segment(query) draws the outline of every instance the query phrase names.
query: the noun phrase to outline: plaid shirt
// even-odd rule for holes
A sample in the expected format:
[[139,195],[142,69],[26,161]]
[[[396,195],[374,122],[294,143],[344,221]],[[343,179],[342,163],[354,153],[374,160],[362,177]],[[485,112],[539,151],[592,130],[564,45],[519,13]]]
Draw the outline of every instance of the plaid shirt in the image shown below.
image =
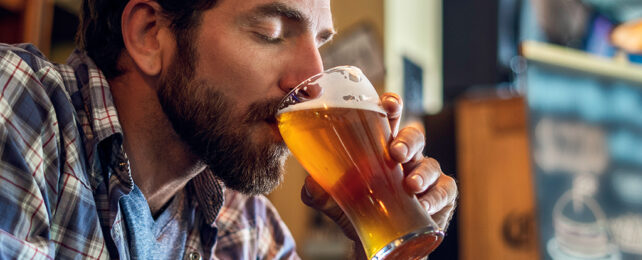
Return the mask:
[[[86,259],[129,258],[129,251],[123,218],[118,200],[133,189],[133,182],[122,145],[123,135],[108,83],[94,63],[80,51],[75,51],[69,59],[67,65],[50,63],[31,45],[0,45],[0,188],[0,259],[27,259],[80,258]],[[184,258],[191,259],[207,258],[214,259],[298,259],[291,234],[265,196],[247,196],[225,188],[207,169],[187,184],[186,189],[197,217],[188,232]]]

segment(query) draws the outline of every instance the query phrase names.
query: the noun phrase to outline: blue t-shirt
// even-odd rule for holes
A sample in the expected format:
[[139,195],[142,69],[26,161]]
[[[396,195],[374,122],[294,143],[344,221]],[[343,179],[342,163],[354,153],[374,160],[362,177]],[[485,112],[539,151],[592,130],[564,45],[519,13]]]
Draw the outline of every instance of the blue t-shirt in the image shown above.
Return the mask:
[[131,193],[122,197],[120,203],[126,225],[130,255],[132,259],[181,259],[184,253],[188,233],[180,231],[189,230],[194,221],[194,213],[188,206],[188,202],[182,188],[174,197],[166,209],[164,209],[156,219],[153,218],[146,199],[138,187],[135,184]]

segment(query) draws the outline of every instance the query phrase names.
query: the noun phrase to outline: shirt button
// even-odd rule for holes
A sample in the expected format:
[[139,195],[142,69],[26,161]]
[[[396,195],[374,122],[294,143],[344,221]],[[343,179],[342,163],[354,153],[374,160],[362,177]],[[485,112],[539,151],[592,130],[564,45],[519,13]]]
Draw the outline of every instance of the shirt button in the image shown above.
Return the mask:
[[191,252],[190,254],[189,252],[188,259],[191,260],[201,260],[201,257],[199,253],[195,252]]

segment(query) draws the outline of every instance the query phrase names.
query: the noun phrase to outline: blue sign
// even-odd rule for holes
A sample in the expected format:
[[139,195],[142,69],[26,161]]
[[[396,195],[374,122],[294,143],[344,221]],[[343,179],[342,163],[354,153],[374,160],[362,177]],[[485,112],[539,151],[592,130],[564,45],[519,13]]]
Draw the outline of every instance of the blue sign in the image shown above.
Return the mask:
[[[602,74],[549,62],[531,60],[528,65],[526,83],[530,122],[531,150],[535,181],[541,256],[547,259],[642,259],[642,82],[612,75]],[[602,62],[587,56],[586,62]]]

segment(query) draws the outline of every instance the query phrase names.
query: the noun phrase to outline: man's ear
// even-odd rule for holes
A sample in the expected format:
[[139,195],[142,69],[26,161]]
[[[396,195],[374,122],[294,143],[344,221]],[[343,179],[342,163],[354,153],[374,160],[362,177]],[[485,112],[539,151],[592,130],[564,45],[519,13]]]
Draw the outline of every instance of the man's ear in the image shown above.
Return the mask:
[[154,1],[146,0],[130,0],[126,6],[121,17],[121,27],[123,39],[126,51],[141,71],[149,76],[154,76],[160,73],[162,66],[162,55],[164,45],[162,41],[167,40],[163,33],[165,24],[161,6]]

